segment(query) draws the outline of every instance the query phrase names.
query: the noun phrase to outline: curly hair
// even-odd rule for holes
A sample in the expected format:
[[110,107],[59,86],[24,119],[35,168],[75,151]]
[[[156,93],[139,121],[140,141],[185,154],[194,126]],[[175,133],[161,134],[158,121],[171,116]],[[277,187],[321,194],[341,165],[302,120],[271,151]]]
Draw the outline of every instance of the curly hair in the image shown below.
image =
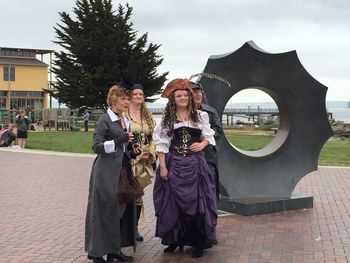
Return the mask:
[[144,101],[141,106],[141,114],[145,119],[147,124],[150,129],[151,133],[153,133],[155,126],[155,122],[152,116],[152,114],[151,112],[146,105],[146,104]]
[[[161,127],[168,130],[167,135],[170,137],[174,129],[174,125],[177,121],[176,111],[175,96],[175,91],[174,91],[169,95],[168,99],[169,99],[164,111],[162,120],[161,125]],[[190,90],[186,89],[187,92],[189,97],[189,103],[187,107],[190,113],[190,119],[194,124],[196,126],[200,120],[200,116],[197,110],[195,101],[194,100],[192,93]]]

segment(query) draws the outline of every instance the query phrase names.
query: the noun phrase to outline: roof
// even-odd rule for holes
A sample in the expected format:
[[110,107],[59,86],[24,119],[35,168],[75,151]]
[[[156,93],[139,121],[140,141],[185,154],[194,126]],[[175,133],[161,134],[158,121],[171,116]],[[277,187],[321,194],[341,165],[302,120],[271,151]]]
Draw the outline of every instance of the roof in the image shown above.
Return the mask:
[[0,57],[0,65],[8,65],[31,66],[48,67],[49,65],[37,59],[33,58],[18,58],[4,57]]
[[47,54],[55,52],[53,51],[55,50],[39,49],[21,48],[16,48],[4,47],[0,47],[0,50],[9,50],[26,51],[31,51],[36,53],[37,54]]

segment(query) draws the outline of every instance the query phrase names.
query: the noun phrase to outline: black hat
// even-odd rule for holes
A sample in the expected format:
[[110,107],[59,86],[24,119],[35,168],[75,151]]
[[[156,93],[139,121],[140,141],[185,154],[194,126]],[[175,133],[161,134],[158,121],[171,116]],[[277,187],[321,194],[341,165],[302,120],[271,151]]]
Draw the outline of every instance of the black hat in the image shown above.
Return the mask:
[[203,87],[201,83],[190,82],[193,90],[200,90],[198,89],[203,90]]
[[139,89],[144,90],[143,86],[141,84],[135,83],[130,87],[130,91],[131,90]]

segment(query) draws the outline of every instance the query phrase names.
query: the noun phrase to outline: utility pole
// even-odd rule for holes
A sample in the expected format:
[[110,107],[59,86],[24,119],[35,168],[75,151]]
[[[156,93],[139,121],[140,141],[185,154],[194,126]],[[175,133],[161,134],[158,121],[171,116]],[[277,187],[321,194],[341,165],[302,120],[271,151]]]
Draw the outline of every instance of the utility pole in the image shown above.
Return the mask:
[[11,66],[13,65],[9,64],[8,67],[8,107],[11,111],[11,83],[10,76]]

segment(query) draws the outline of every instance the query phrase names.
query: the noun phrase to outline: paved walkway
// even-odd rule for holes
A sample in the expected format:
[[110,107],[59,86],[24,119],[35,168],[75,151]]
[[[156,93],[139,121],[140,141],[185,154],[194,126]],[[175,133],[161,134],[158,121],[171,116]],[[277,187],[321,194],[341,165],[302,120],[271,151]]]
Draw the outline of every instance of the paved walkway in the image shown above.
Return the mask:
[[[321,167],[318,171],[307,175],[297,186],[295,193],[314,195],[314,208],[294,211],[247,217],[236,215],[224,215],[219,218],[217,230],[219,244],[206,252],[204,257],[197,259],[191,259],[191,249],[187,248],[184,253],[163,254],[160,240],[154,237],[155,218],[152,202],[152,187],[148,187],[145,197],[145,207],[140,229],[145,238],[144,243],[140,241],[135,254],[128,248],[125,252],[135,256],[135,262],[225,262],[229,263],[260,262],[283,262],[350,262],[350,168],[340,168]],[[93,155],[83,155],[49,154],[43,152],[24,150],[12,150],[0,148],[0,262],[35,262],[88,262],[84,250],[84,223],[90,170],[93,160]]]

